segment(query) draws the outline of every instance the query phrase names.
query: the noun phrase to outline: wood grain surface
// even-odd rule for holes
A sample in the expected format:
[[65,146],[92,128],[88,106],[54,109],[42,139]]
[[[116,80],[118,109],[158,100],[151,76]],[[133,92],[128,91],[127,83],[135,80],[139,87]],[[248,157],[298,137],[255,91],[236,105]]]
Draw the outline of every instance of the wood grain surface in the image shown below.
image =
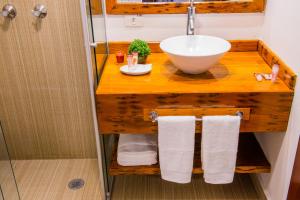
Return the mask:
[[[21,197],[22,200],[102,200],[105,195],[101,193],[101,188],[99,176],[99,171],[97,159],[60,159],[58,160],[21,160],[13,161],[14,169]],[[75,190],[69,189],[68,186],[70,180],[80,178],[85,181],[85,185],[81,189]]]
[[[254,135],[251,133],[246,133],[241,135],[240,134],[239,142],[237,158],[236,167],[236,173],[270,173],[271,169],[270,165]],[[110,175],[128,175],[132,174],[141,175],[150,175],[159,174],[160,172],[159,164],[147,166],[122,166],[117,163],[117,151],[116,147],[115,149],[109,171]],[[203,173],[201,166],[201,136],[196,134],[195,143],[194,166],[193,173],[198,174]],[[117,147],[117,145],[114,146]]]
[[[102,134],[121,133],[157,133],[157,125],[144,120],[144,109],[179,109],[216,108],[250,108],[251,110],[249,121],[243,121],[241,125],[241,132],[262,132],[285,131],[287,127],[291,105],[293,98],[293,88],[289,88],[283,80],[279,79],[274,83],[267,81],[257,82],[254,76],[254,72],[259,73],[271,73],[271,69],[258,52],[229,52],[212,68],[208,72],[198,75],[187,75],[176,69],[164,53],[154,53],[149,57],[148,62],[153,64],[153,69],[151,73],[143,76],[134,77],[121,74],[119,69],[123,64],[117,64],[114,55],[110,55],[107,62],[99,85],[97,91],[97,107],[98,119],[100,126],[100,131]],[[201,123],[199,122],[197,128],[197,133],[201,132]]]
[[[157,133],[157,123],[153,123],[150,121],[144,121],[144,109],[157,109],[161,108],[178,109],[194,109],[207,107],[214,108],[222,108],[226,107],[230,108],[239,107],[247,107],[251,108],[250,119],[242,121],[240,131],[243,132],[249,132],[253,131],[258,132],[266,132],[285,131],[287,127],[293,97],[293,93],[219,93],[197,94],[185,94],[158,94],[128,95],[105,95],[97,96],[97,112],[99,117],[98,119],[100,126],[100,134],[106,134],[133,133],[137,134],[150,133]],[[201,133],[201,122],[197,122],[197,126],[196,132]]]
[[109,55],[101,80],[97,90],[97,95],[114,94],[165,94],[174,93],[178,94],[185,93],[211,93],[260,92],[292,92],[292,90],[287,87],[283,81],[279,79],[275,84],[270,81],[257,82],[253,73],[271,73],[271,69],[268,65],[257,52],[228,52],[220,61],[207,72],[197,75],[186,74],[177,69],[165,53],[152,53],[147,60],[147,63],[152,63],[152,69],[151,73],[141,76],[131,76],[125,75],[120,72],[120,67],[126,64],[126,59],[124,63],[117,63],[115,55]]
[[185,184],[178,184],[162,180],[159,175],[153,176],[140,176],[136,175],[126,176],[116,176],[115,179],[112,195],[112,200],[263,200],[256,191],[248,174],[236,174],[233,183],[220,185],[206,184],[202,176],[196,175],[193,176],[191,183]]
[[[189,6],[189,2],[183,3],[169,3],[171,2],[166,3],[162,2],[158,3],[142,3],[138,2],[134,3],[135,2],[126,3],[118,2],[118,0],[106,0],[106,9],[108,14],[120,15],[129,14],[174,14],[187,13],[187,7]],[[196,2],[195,5],[197,13],[246,13],[259,12],[263,12],[265,8],[265,0],[230,0],[228,1]]]
[[91,9],[92,11],[92,15],[101,15],[103,14],[102,7],[102,0],[89,0],[90,2]]
[[31,16],[30,11],[37,2],[34,0],[14,0],[9,1],[18,8],[18,17],[11,21],[7,21],[0,17],[0,66],[1,70],[0,77],[0,117],[4,133],[6,137],[10,154],[13,159],[82,158],[96,158],[96,144],[95,140],[91,100],[89,90],[88,71],[83,36],[80,6],[80,1],[66,0],[44,0],[43,3],[48,6],[49,13],[47,17],[41,21]]
[[258,51],[261,56],[267,64],[271,67],[275,64],[278,64],[280,68],[279,74],[279,78],[284,81],[284,82],[289,88],[294,89],[296,84],[297,75],[289,68],[285,62],[268,47],[263,41],[259,41],[258,46]]

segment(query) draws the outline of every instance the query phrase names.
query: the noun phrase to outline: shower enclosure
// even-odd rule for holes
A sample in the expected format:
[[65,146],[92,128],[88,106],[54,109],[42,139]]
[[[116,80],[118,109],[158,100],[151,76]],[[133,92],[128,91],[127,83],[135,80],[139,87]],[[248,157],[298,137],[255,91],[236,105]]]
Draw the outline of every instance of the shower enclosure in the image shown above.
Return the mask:
[[[32,0],[10,0],[0,2],[0,119],[1,123],[0,136],[0,200],[28,200],[85,199],[93,200],[104,199],[109,190],[110,180],[106,175],[105,154],[102,148],[108,143],[98,135],[93,92],[98,82],[98,78],[107,55],[107,47],[102,0],[44,0],[40,1]],[[1,8],[14,10],[14,16]]]

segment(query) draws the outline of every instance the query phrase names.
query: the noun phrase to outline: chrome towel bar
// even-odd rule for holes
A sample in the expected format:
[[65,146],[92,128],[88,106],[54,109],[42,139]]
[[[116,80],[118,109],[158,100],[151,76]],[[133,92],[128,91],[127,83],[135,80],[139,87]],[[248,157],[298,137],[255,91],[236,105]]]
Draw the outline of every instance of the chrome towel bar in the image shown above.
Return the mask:
[[[153,123],[157,122],[157,120],[159,116],[157,112],[156,111],[152,111],[149,113],[149,117]],[[242,121],[244,113],[240,111],[237,111],[235,115],[240,117]],[[202,117],[198,118],[196,118],[196,121],[202,121]]]

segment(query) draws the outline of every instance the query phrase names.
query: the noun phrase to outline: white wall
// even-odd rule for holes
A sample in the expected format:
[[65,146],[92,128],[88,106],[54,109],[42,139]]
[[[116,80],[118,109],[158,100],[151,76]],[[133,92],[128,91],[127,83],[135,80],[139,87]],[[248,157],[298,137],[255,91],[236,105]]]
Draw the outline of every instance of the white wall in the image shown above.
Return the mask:
[[[186,24],[187,16],[184,14],[169,14],[165,15],[143,15],[144,21],[144,27],[126,27],[124,21],[124,16],[112,15],[107,16],[107,33],[108,41],[130,41],[136,38],[143,39],[149,41],[160,41],[170,36],[180,35],[186,33]],[[261,28],[263,23],[264,15],[260,13],[254,14],[203,14],[197,15],[196,22],[196,33],[213,35],[222,37],[226,39],[254,39],[258,38],[261,32]],[[101,23],[101,20],[96,18],[94,21],[95,32],[102,32],[97,30],[97,29],[102,27],[97,25],[97,23]],[[101,35],[96,35],[96,40],[101,42]]]
[[105,42],[106,40],[106,30],[104,30],[105,26],[105,16],[99,15],[95,15],[97,16],[93,16],[93,26],[95,41],[98,42]]
[[[269,199],[276,200],[285,200],[287,195],[296,150],[300,131],[300,84],[297,84],[292,111],[291,114],[288,129],[286,133],[258,135],[258,138],[272,166],[272,173],[261,175],[260,178],[262,184]],[[300,0],[290,0],[286,1],[278,0],[268,0],[265,18],[262,30],[261,39],[265,42],[299,75],[300,69],[300,15],[299,11],[300,5]]]

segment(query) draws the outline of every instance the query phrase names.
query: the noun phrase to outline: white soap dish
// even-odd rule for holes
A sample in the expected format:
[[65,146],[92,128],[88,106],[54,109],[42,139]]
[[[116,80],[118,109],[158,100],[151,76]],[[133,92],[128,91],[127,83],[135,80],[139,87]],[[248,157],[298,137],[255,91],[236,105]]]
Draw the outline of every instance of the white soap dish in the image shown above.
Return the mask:
[[125,65],[120,68],[120,71],[125,74],[130,75],[134,75],[134,76],[147,74],[147,73],[151,72],[152,68],[152,64],[138,64],[134,66],[129,70],[128,65]]

